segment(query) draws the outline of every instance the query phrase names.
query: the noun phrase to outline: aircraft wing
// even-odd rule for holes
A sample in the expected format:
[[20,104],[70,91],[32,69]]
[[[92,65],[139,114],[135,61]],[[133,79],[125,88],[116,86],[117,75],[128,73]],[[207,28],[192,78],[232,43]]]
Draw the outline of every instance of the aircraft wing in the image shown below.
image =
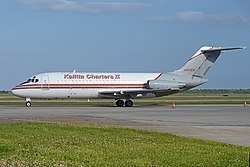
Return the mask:
[[146,89],[132,90],[128,90],[110,91],[103,91],[99,92],[99,94],[101,97],[112,98],[118,98],[125,99],[141,97],[149,95],[160,96],[165,95],[169,95],[180,91],[180,88],[170,88],[168,89]]

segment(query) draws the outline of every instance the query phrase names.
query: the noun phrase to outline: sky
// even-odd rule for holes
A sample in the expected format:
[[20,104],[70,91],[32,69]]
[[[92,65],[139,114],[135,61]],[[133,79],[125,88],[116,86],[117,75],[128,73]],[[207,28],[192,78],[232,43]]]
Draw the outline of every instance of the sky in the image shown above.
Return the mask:
[[0,90],[11,90],[11,88],[35,74],[46,72],[65,71],[92,72],[168,72],[179,68],[201,47],[205,45],[214,46],[244,46],[249,47],[244,50],[231,51],[223,54],[210,70],[207,75],[209,82],[197,88],[204,89],[243,89],[250,88],[250,0],[212,0],[208,1],[202,0],[98,0],[5,0],[0,2]]

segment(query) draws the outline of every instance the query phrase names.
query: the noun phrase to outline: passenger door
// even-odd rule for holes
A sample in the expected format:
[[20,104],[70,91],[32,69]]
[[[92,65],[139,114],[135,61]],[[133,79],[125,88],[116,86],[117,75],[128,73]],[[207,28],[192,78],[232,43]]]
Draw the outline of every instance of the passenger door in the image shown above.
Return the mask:
[[44,90],[49,90],[49,76],[47,75],[43,75],[41,78],[41,89]]

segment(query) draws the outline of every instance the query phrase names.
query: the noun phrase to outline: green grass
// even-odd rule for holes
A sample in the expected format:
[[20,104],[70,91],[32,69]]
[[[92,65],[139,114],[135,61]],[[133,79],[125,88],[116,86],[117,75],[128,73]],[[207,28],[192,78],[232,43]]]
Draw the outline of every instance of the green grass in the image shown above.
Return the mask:
[[13,123],[9,124],[0,124],[0,166],[85,166],[154,166],[233,166],[248,166],[248,156],[249,148],[238,146],[213,142],[185,138],[167,134],[126,129],[106,127],[72,125],[60,124],[38,123]]

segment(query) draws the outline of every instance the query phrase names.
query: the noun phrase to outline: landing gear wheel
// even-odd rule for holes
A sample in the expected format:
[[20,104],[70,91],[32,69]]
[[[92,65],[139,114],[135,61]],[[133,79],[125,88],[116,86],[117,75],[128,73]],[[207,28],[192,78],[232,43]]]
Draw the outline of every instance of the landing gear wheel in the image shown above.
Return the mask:
[[26,102],[26,107],[30,107],[31,106],[31,102],[29,101]]
[[121,107],[124,106],[124,101],[119,99],[119,100],[116,101],[116,103],[117,107]]
[[133,101],[131,100],[126,100],[125,102],[125,106],[128,107],[132,107],[133,105]]

